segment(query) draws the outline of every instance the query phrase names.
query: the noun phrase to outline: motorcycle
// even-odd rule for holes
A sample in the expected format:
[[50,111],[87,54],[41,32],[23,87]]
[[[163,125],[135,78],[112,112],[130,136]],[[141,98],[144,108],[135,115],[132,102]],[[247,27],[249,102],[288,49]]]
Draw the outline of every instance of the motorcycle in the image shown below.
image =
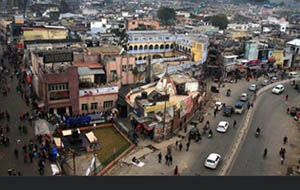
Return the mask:
[[256,132],[255,135],[257,139],[260,135],[260,132]]
[[229,89],[228,89],[226,95],[228,98],[231,94],[231,90]]

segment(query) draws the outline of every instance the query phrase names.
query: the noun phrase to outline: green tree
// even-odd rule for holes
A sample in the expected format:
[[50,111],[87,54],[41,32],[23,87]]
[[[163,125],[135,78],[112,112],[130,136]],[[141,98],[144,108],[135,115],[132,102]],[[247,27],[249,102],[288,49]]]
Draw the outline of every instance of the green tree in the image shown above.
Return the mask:
[[67,4],[65,0],[61,0],[59,9],[61,13],[65,13],[70,12],[70,8],[68,4]]
[[172,8],[164,7],[162,7],[158,10],[157,15],[163,25],[171,25],[174,21],[176,17],[176,13],[174,9]]
[[218,28],[222,30],[226,29],[229,22],[226,15],[222,14],[218,14],[220,15],[216,15],[212,16],[210,20],[212,25],[216,27],[220,27]]

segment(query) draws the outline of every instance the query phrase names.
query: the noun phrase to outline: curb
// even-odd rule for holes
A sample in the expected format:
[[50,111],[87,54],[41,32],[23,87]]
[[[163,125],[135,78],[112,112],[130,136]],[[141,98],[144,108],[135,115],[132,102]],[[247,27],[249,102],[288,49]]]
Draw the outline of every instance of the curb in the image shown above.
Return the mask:
[[[254,114],[253,114],[257,107],[256,104],[258,103],[254,103],[254,107],[250,109],[249,110],[244,121],[244,125],[241,128],[237,135],[236,135],[227,155],[224,159],[225,163],[223,167],[219,173],[220,176],[224,176],[229,175],[230,172],[237,157],[237,154],[240,150],[248,133],[252,119]],[[266,86],[260,89],[257,93],[257,97],[255,101],[253,102],[258,102],[260,99],[260,95],[270,89],[279,84],[285,84],[290,82],[290,78],[285,80],[276,82]],[[296,81],[300,81],[300,78],[296,78],[298,79],[293,79]],[[253,95],[252,98],[253,100]]]

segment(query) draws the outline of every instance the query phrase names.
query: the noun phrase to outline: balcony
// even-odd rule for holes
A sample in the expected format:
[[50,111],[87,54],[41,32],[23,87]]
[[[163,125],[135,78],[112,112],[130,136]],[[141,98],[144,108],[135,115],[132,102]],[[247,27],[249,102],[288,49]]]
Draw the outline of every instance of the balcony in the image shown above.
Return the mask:
[[149,50],[151,49],[143,50],[128,50],[127,52],[130,54],[136,54],[151,53],[162,53],[174,50],[170,48],[168,49],[155,49]]

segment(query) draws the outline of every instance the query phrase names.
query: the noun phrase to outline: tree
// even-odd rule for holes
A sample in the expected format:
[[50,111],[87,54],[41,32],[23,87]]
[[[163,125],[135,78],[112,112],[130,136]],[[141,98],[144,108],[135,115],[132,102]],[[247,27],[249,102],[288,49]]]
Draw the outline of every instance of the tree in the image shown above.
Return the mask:
[[218,28],[222,30],[226,29],[229,22],[226,15],[222,14],[218,14],[220,15],[216,15],[212,16],[210,20],[213,26],[218,27],[220,27]]
[[164,7],[162,7],[158,10],[157,15],[163,25],[169,25],[173,23],[176,17],[176,13],[174,9],[172,8]]
[[68,4],[67,4],[65,0],[61,0],[59,9],[61,13],[65,13],[70,12],[70,8]]

